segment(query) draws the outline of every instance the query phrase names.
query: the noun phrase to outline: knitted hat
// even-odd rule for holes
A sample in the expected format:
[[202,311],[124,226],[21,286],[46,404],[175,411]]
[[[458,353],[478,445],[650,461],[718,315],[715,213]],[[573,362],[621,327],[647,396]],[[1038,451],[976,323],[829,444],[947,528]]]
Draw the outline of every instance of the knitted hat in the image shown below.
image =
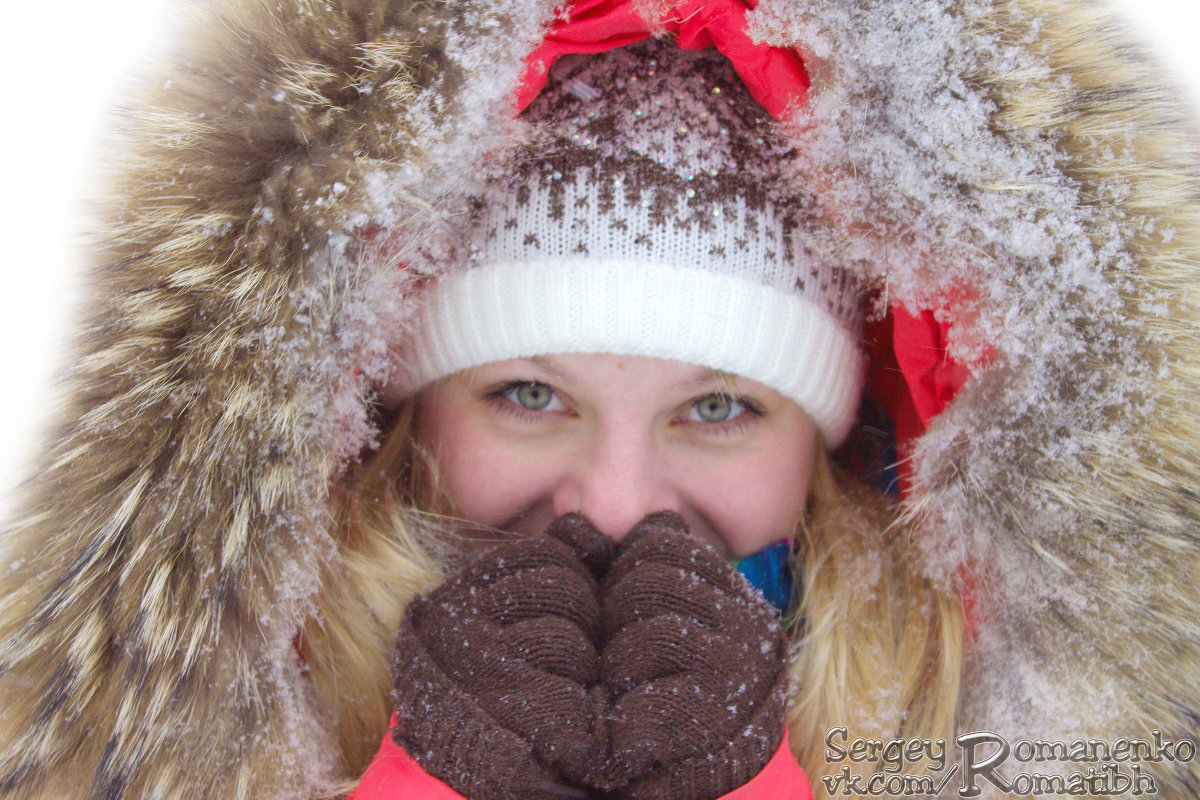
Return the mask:
[[865,362],[855,340],[861,323],[857,287],[846,273],[810,258],[804,242],[805,200],[780,177],[794,154],[722,56],[713,51],[689,52],[651,42],[599,54],[561,58],[546,88],[525,112],[537,135],[508,157],[471,203],[469,231],[438,258],[458,262],[427,290],[408,352],[402,389],[411,393],[444,376],[493,361],[565,352],[643,355],[702,365],[764,383],[796,401],[816,422],[830,446],[839,443],[854,420]]

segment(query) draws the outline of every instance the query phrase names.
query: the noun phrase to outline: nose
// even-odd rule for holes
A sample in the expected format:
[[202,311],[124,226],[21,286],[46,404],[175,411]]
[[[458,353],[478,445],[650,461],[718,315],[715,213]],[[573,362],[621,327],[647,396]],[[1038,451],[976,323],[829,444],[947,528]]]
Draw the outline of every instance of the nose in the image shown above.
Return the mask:
[[616,542],[623,540],[633,526],[647,514],[665,510],[683,514],[681,498],[652,434],[620,430],[598,432],[563,474],[554,493],[553,503],[556,516],[571,512],[581,512],[605,536]]

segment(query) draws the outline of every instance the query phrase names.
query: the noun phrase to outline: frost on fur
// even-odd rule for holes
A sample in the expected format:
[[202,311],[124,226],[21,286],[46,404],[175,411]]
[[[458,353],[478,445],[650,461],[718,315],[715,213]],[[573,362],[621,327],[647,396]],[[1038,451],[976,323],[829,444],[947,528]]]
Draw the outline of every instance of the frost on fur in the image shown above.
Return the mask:
[[[1029,696],[1042,697],[1033,713],[1047,730],[1066,731],[1074,724],[1059,701],[1074,692],[1076,707],[1088,707],[1119,671],[1079,676],[1031,620],[1059,617],[1079,642],[1133,633],[1144,596],[1139,593],[1162,560],[1145,539],[1117,534],[1142,525],[1132,510],[1119,510],[1112,500],[1140,459],[1163,457],[1163,441],[1132,433],[1156,424],[1163,376],[1182,368],[1170,351],[1157,346],[1156,315],[1186,313],[1188,302],[1140,278],[1130,242],[1152,236],[1155,223],[1138,213],[1139,154],[1146,142],[1141,119],[1098,130],[1094,141],[1029,106],[1030,96],[1081,97],[1088,76],[1069,75],[1042,38],[1054,23],[1052,7],[1020,3],[820,0],[809,3],[763,2],[753,17],[754,35],[776,45],[798,42],[814,80],[809,103],[789,122],[801,152],[796,179],[809,182],[828,219],[824,257],[845,262],[874,279],[882,301],[914,310],[933,308],[950,327],[950,354],[977,374],[918,444],[911,460],[916,484],[907,509],[918,523],[930,575],[951,581],[962,563],[983,565],[983,614],[1000,615],[980,649],[991,653],[994,696],[975,701],[983,717]],[[995,642],[1043,641],[1042,645],[1016,652]],[[1068,563],[1090,567],[1067,584],[1062,581]],[[1105,161],[1104,172],[1079,170],[1084,157]],[[1100,614],[1108,630],[1079,626]],[[1080,488],[1064,495],[1057,480]],[[1083,549],[1100,535],[1102,548]]]

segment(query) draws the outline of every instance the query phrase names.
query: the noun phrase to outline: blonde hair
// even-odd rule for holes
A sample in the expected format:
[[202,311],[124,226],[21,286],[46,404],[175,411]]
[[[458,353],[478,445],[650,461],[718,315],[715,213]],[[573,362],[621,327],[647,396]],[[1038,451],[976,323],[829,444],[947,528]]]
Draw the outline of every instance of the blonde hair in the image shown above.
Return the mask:
[[[956,720],[962,661],[963,614],[960,597],[939,590],[913,563],[906,528],[901,524],[899,510],[883,494],[835,470],[824,450],[819,450],[812,479],[808,519],[802,526],[798,557],[803,586],[798,612],[803,628],[793,640],[790,654],[794,693],[787,718],[792,751],[809,776],[818,798],[824,793],[819,777],[841,770],[824,758],[825,736],[835,725],[847,728],[847,738],[951,738]],[[860,763],[855,772],[873,771]]]
[[[823,758],[824,738],[831,726],[846,726],[850,736],[944,738],[952,734],[959,688],[963,628],[960,601],[937,590],[906,557],[906,538],[895,508],[884,496],[838,473],[820,447],[810,488],[809,517],[800,527],[796,548],[803,580],[789,662],[795,688],[788,718],[792,751],[822,796],[821,775],[835,771]],[[317,613],[303,633],[301,646],[317,697],[331,717],[348,775],[360,775],[377,748],[390,714],[390,665],[392,642],[405,606],[416,595],[440,583],[456,555],[449,499],[440,487],[431,461],[411,440],[412,402],[402,406],[382,447],[335,490],[340,560],[326,565]]]

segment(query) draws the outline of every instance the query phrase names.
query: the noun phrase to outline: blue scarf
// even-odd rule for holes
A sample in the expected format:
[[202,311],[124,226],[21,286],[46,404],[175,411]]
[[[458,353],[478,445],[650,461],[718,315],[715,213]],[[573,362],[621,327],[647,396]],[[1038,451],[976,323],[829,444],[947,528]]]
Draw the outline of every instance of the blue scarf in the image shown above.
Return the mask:
[[789,562],[790,548],[788,542],[777,542],[752,555],[733,562],[734,567],[748,579],[751,584],[761,591],[769,603],[777,609],[785,618],[792,609],[794,581]]

